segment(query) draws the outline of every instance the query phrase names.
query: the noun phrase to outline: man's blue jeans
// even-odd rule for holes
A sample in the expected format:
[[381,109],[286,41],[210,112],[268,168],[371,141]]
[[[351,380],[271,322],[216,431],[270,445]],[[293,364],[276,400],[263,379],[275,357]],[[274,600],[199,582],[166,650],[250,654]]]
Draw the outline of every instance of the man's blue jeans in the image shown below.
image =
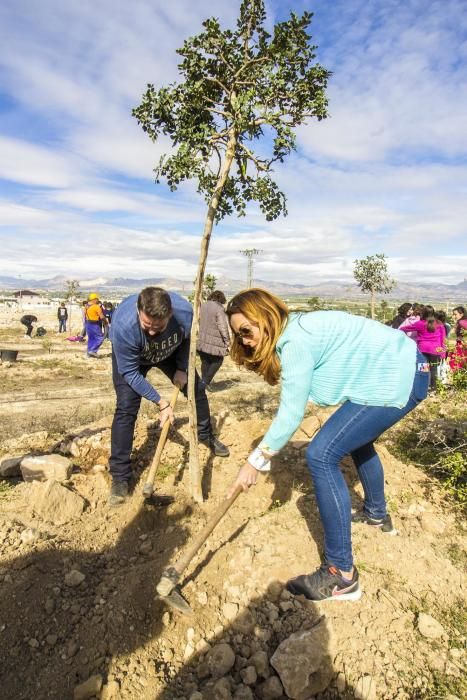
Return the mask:
[[[109,461],[109,469],[113,479],[117,481],[128,481],[132,475],[131,456],[134,434],[134,430],[141,402],[142,397],[134,391],[118,371],[116,359],[112,351],[112,360],[113,382],[116,393],[116,407],[111,430],[111,453]],[[196,371],[195,376],[195,398],[197,414],[197,428],[199,440],[206,441],[212,437],[212,431],[209,405],[204,386]],[[154,366],[159,369],[172,381],[177,368],[174,356],[169,356],[166,360]],[[145,377],[151,367],[147,366],[140,367],[141,374]],[[187,384],[181,392],[187,397]]]
[[373,518],[384,518],[386,514],[386,503],[384,493],[384,471],[373,443],[383,432],[400,420],[426,398],[430,380],[430,370],[419,370],[419,364],[426,364],[426,358],[417,351],[417,364],[412,390],[406,406],[401,409],[392,407],[360,405],[347,401],[330,417],[307,448],[306,457],[313,481],[320,515],[324,530],[324,551],[326,564],[335,566],[343,571],[350,571],[353,565],[351,538],[351,504],[349,492],[339,465],[343,457],[350,454],[354,460],[364,491],[364,511]]

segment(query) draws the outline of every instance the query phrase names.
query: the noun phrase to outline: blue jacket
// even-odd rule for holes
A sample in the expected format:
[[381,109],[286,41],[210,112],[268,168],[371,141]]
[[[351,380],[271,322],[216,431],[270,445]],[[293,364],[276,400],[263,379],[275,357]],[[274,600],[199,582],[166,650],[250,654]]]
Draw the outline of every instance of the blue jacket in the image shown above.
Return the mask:
[[[137,301],[138,295],[134,294],[123,300],[114,312],[110,329],[110,337],[117,364],[118,371],[135,392],[152,402],[158,403],[161,397],[154,387],[145,378],[141,372],[141,366],[152,364],[144,359],[148,344],[148,339],[140,324],[137,309]],[[181,342],[177,345],[172,353],[175,358],[177,369],[188,371],[189,347],[189,340],[193,314],[191,305],[179,295],[173,292],[169,292],[172,305],[173,318],[178,324],[183,332]]]

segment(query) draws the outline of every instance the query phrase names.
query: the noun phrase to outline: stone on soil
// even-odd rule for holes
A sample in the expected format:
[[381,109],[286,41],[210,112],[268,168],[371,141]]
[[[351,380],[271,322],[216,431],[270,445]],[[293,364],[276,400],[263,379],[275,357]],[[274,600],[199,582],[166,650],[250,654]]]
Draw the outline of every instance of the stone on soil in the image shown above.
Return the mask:
[[32,494],[32,503],[34,511],[45,520],[56,525],[61,525],[66,523],[73,519],[80,517],[84,509],[85,503],[83,498],[69,489],[63,486],[56,481],[50,481],[44,484],[35,484]]
[[71,587],[75,587],[79,585],[84,581],[85,575],[81,572],[79,570],[73,569],[65,576],[65,582],[67,586]]
[[420,613],[418,617],[418,629],[422,636],[432,639],[441,638],[439,637],[447,636],[446,632],[440,623],[430,615],[424,613]]
[[0,477],[5,478],[17,477],[21,475],[20,464],[25,455],[17,456],[13,456],[7,455],[0,459]]
[[310,416],[305,418],[301,424],[300,428],[310,439],[321,426],[321,422],[317,416]]
[[46,481],[50,479],[61,482],[67,480],[71,477],[72,469],[71,461],[67,458],[57,454],[47,454],[49,455],[32,456],[23,458],[20,465],[21,471],[24,481]]
[[283,688],[281,682],[277,676],[272,676],[264,681],[259,688],[260,697],[264,700],[275,700],[283,697]]
[[293,634],[279,645],[271,658],[271,664],[277,672],[287,695],[294,700],[306,700],[311,696],[324,691],[328,686],[334,674],[329,650],[330,634],[330,628],[324,617],[317,625],[310,630],[300,631]]
[[98,696],[101,690],[102,686],[102,676],[96,674],[87,679],[87,680],[74,688],[74,695],[73,693],[74,700],[88,700],[94,696]]
[[235,655],[231,647],[225,643],[216,644],[207,654],[207,662],[210,674],[215,678],[220,678],[228,673],[234,665],[235,659]]

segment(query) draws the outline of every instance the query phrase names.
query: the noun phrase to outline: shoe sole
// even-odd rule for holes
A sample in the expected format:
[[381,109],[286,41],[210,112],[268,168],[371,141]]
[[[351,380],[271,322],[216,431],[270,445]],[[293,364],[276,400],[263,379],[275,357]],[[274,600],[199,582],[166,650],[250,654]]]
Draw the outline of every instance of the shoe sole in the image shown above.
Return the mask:
[[314,602],[337,601],[335,602],[342,601],[359,601],[362,595],[362,591],[360,587],[357,590],[350,593],[339,595],[339,594],[328,597],[319,601],[312,601]]
[[127,498],[120,498],[112,497],[108,499],[108,505],[111,507],[118,507],[122,505],[126,502]]

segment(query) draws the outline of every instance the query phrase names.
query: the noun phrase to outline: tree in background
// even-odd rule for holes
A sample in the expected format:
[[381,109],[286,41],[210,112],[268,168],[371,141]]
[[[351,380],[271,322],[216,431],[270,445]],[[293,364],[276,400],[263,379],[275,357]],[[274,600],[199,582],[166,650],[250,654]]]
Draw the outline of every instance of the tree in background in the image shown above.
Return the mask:
[[375,319],[375,302],[376,294],[387,294],[395,287],[395,280],[391,279],[388,274],[386,258],[384,254],[378,254],[354,261],[354,276],[358,284],[362,291],[371,295],[370,308],[371,319]]
[[307,303],[310,308],[310,311],[315,311],[323,308],[322,304],[320,301],[319,297],[315,296],[314,296],[307,299]]
[[[202,290],[201,295],[202,300],[206,301],[212,292],[216,289],[217,277],[211,274],[208,274],[204,277]],[[193,303],[195,296],[195,290],[193,290],[188,297],[188,300]],[[196,279],[194,283],[196,286]]]
[[79,290],[80,285],[78,280],[66,280],[67,289],[65,295],[65,302],[69,304],[68,313],[68,327],[70,334],[71,332],[72,308],[72,303],[77,300],[75,299],[79,293],[80,289]]
[[196,179],[198,193],[206,199],[207,207],[195,288],[193,322],[191,336],[189,374],[190,470],[192,494],[197,501],[202,500],[201,483],[198,460],[194,379],[201,296],[210,239],[214,224],[236,211],[239,216],[244,216],[247,202],[256,201],[268,222],[287,212],[285,197],[271,177],[272,165],[282,161],[296,146],[295,129],[311,118],[322,119],[327,116],[326,86],[330,73],[314,61],[316,47],[311,45],[308,30],[312,17],[311,13],[291,14],[289,19],[275,25],[270,35],[264,28],[266,14],[263,0],[242,0],[236,29],[222,29],[216,18],[204,20],[202,33],[186,40],[177,52],[181,57],[179,68],[183,81],[157,89],[150,83],[140,105],[132,112],[143,129],[154,142],[163,134],[171,140],[173,151],[162,156],[155,170],[156,182],[165,179],[172,192],[185,180]]

